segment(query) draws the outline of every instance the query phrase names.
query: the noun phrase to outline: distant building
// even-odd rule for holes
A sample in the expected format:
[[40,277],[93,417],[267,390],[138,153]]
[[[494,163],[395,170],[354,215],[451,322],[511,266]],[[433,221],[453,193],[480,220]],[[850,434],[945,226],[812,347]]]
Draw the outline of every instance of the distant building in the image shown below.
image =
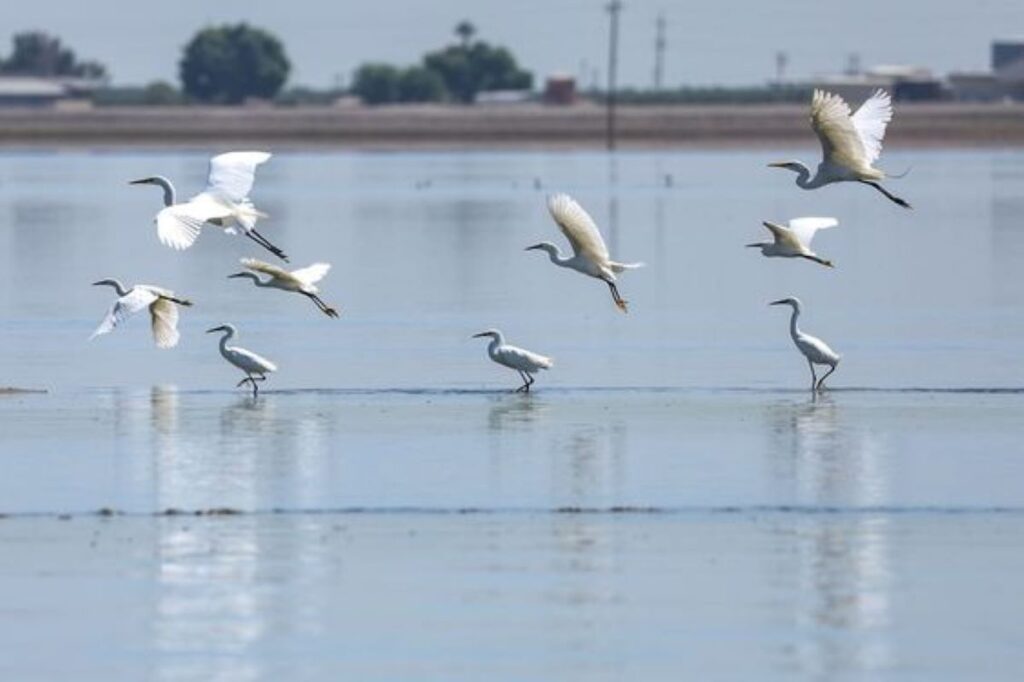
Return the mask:
[[991,72],[954,72],[949,75],[949,86],[954,97],[959,100],[974,101],[1024,100],[1024,41],[1001,40],[991,43]]
[[0,76],[0,107],[76,107],[88,104],[91,93],[103,83],[96,81],[74,78],[49,78],[18,76]]
[[900,65],[880,65],[861,73],[826,76],[816,81],[815,86],[838,94],[851,103],[865,100],[878,89],[884,89],[897,101],[926,101],[942,99],[944,95],[943,83],[926,68]]
[[576,81],[574,77],[566,74],[551,74],[546,80],[543,99],[546,104],[567,105],[575,103],[577,99]]

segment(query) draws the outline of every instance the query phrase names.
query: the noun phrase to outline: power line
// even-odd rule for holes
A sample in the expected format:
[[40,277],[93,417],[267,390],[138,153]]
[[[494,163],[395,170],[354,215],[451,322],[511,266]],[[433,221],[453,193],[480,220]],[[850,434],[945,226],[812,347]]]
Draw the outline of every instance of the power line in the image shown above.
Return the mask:
[[618,38],[619,14],[623,6],[622,0],[612,0],[605,8],[610,16],[610,28],[609,45],[607,106],[606,131],[606,145],[609,150],[615,150],[615,119],[616,97],[616,79],[618,56]]

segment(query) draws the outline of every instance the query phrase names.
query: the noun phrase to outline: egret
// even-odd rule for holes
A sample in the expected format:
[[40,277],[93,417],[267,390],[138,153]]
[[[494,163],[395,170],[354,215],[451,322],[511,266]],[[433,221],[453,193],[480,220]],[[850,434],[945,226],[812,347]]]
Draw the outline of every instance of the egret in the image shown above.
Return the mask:
[[235,346],[228,346],[227,342],[237,334],[236,328],[230,324],[224,324],[207,330],[207,333],[224,332],[219,344],[221,355],[230,363],[246,373],[246,378],[240,381],[236,386],[240,387],[247,382],[251,384],[254,397],[258,395],[257,381],[266,381],[266,373],[277,371],[277,366],[267,359],[251,351]]
[[114,288],[118,296],[103,320],[90,337],[90,339],[109,333],[129,317],[148,307],[151,319],[151,328],[154,339],[158,348],[165,349],[173,347],[178,343],[180,335],[177,329],[178,317],[178,306],[192,306],[191,301],[177,297],[172,291],[151,285],[136,285],[127,289],[117,279],[105,279],[93,283],[94,286],[110,286]]
[[[790,323],[790,334],[796,346],[808,361],[812,376],[811,391],[821,391],[826,378],[834,372],[840,360],[840,356],[831,349],[825,342],[820,339],[802,332],[799,328],[797,322],[802,309],[801,302],[796,297],[789,297],[771,302],[769,305],[788,305],[792,307],[792,313]],[[831,366],[829,371],[818,381],[814,367],[815,364]]]
[[211,158],[207,188],[185,202],[177,203],[175,189],[170,180],[162,176],[153,176],[131,181],[132,185],[151,184],[163,188],[165,206],[155,217],[160,242],[176,250],[188,249],[195,242],[203,225],[208,223],[222,227],[228,234],[236,234],[235,224],[248,237],[283,260],[288,260],[284,252],[272,244],[255,229],[256,219],[268,217],[256,209],[248,197],[253,185],[256,168],[272,156],[267,152],[229,152]]
[[791,220],[786,227],[767,221],[763,221],[763,225],[771,232],[774,238],[774,242],[760,242],[748,244],[745,246],[760,248],[762,254],[767,257],[804,258],[828,267],[833,267],[833,262],[820,257],[810,249],[811,241],[818,230],[836,226],[839,222],[833,218],[804,217]]
[[495,328],[472,335],[472,338],[491,337],[491,341],[488,346],[488,354],[493,361],[518,372],[524,383],[515,392],[529,392],[531,386],[535,381],[532,375],[540,370],[550,369],[553,365],[553,360],[545,356],[505,343],[502,333]]
[[[312,300],[323,313],[330,317],[338,317],[337,311],[325,303],[318,295],[319,290],[316,284],[331,270],[331,265],[327,263],[315,263],[305,268],[291,271],[251,258],[243,258],[240,262],[245,267],[253,272],[241,272],[229,275],[229,278],[250,278],[257,287],[272,288],[303,294]],[[257,272],[269,275],[269,279],[262,281],[254,272]]]
[[890,96],[880,88],[851,115],[850,108],[840,96],[819,90],[814,91],[811,106],[810,123],[822,146],[823,157],[812,179],[808,167],[799,161],[771,162],[770,167],[784,168],[797,173],[796,185],[804,189],[814,189],[837,182],[854,181],[871,186],[902,207],[910,209],[910,204],[883,188],[878,182],[889,176],[883,171],[872,166],[880,155],[887,125],[894,116]]
[[564,257],[557,246],[549,242],[542,242],[529,247],[525,250],[542,250],[547,253],[552,263],[561,267],[570,268],[589,276],[602,280],[608,284],[615,304],[622,312],[627,312],[627,301],[623,300],[618,292],[616,275],[626,270],[642,267],[644,263],[621,263],[610,260],[609,252],[594,221],[578,203],[566,194],[556,194],[549,197],[547,203],[549,211],[563,233],[569,241],[574,252],[573,257]]

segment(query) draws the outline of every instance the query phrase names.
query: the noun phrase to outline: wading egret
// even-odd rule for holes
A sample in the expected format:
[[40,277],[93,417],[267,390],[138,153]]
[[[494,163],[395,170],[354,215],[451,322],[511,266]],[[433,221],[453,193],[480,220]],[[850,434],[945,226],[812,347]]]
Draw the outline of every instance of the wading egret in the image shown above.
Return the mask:
[[250,278],[257,287],[274,288],[285,291],[299,293],[311,299],[321,311],[330,317],[338,317],[337,311],[325,303],[318,295],[319,291],[316,285],[331,269],[331,265],[327,263],[316,263],[305,268],[292,271],[287,271],[279,267],[251,258],[243,258],[240,262],[249,270],[269,275],[269,279],[262,280],[252,272],[241,272],[230,275],[229,278]]
[[257,381],[266,381],[265,374],[276,371],[277,367],[274,363],[251,351],[235,346],[228,346],[227,342],[237,334],[236,328],[230,324],[225,324],[207,330],[207,333],[224,332],[219,344],[221,355],[230,363],[245,372],[247,376],[236,385],[240,387],[248,382],[252,386],[254,398],[258,393]]
[[529,392],[531,386],[535,381],[532,375],[540,370],[550,369],[554,363],[552,359],[512,345],[505,344],[503,335],[500,331],[492,329],[475,334],[471,338],[491,337],[491,341],[488,346],[488,354],[493,361],[518,372],[524,384],[515,390],[518,392]]
[[130,316],[148,307],[151,319],[151,329],[157,347],[165,349],[173,347],[178,343],[180,335],[177,329],[178,317],[177,305],[192,306],[190,301],[175,296],[174,292],[159,287],[148,285],[136,285],[127,290],[117,279],[105,279],[93,283],[94,286],[110,286],[114,288],[118,297],[103,320],[90,337],[90,339],[109,333]]
[[821,258],[810,249],[811,241],[818,230],[832,227],[837,225],[838,221],[833,218],[804,217],[791,220],[786,227],[764,220],[763,225],[771,232],[774,238],[774,242],[760,242],[748,244],[745,246],[760,248],[762,254],[767,257],[804,258],[821,264],[828,267],[833,267],[833,263],[829,260]]
[[552,263],[561,267],[570,268],[589,276],[602,280],[608,284],[615,303],[623,312],[627,312],[627,302],[620,297],[616,284],[616,274],[631,269],[642,267],[643,263],[621,263],[610,260],[609,252],[594,221],[578,203],[566,194],[556,194],[548,198],[548,208],[552,216],[570,243],[575,255],[571,257],[564,257],[557,246],[549,242],[542,242],[529,247],[525,250],[542,250],[547,253]]
[[[772,302],[768,305],[788,305],[792,307],[792,313],[790,323],[790,333],[795,345],[806,358],[812,374],[811,391],[822,390],[825,379],[834,372],[840,360],[840,356],[836,353],[822,340],[802,332],[799,328],[797,322],[802,309],[800,300],[792,296]],[[818,381],[814,368],[814,364],[831,366],[829,371]]]
[[846,102],[837,95],[819,90],[814,91],[811,106],[810,123],[822,146],[823,158],[812,178],[806,165],[799,161],[775,162],[768,166],[788,169],[797,173],[796,185],[804,189],[815,189],[835,182],[854,181],[871,186],[902,207],[910,209],[910,204],[883,188],[878,182],[888,177],[884,171],[873,167],[880,154],[887,125],[894,115],[889,95],[880,88],[852,115]]
[[155,219],[161,243],[177,250],[187,249],[193,244],[206,222],[223,228],[229,234],[237,234],[236,225],[242,230],[243,234],[285,261],[289,260],[282,251],[272,244],[255,229],[256,220],[267,216],[255,208],[247,196],[253,186],[256,167],[270,159],[271,154],[264,152],[229,152],[211,158],[207,188],[185,202],[177,203],[174,185],[164,176],[155,176],[134,180],[130,184],[151,184],[163,188],[165,208],[159,211]]

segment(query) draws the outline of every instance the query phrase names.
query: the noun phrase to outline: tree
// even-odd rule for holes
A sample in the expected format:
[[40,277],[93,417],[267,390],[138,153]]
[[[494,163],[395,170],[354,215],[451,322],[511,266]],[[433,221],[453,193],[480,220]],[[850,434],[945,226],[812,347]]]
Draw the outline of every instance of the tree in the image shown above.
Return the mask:
[[0,61],[0,73],[18,75],[28,75],[44,77],[65,76],[88,78],[100,80],[107,78],[107,71],[104,65],[94,61],[79,62],[72,50],[63,46],[59,38],[37,31],[16,33],[13,38],[13,51],[8,59]]
[[361,98],[363,102],[371,105],[376,104],[388,103],[397,101],[399,92],[399,71],[396,67],[382,63],[367,63],[357,69],[354,76],[352,91]]
[[206,28],[195,35],[186,47],[179,65],[182,88],[188,96],[204,102],[236,104],[252,97],[269,99],[275,96],[286,81],[290,68],[290,63],[281,42],[269,32],[241,23],[234,25]]
[[466,20],[463,20],[456,25],[455,30],[456,35],[460,38],[461,43],[464,48],[468,47],[472,39],[476,32],[476,28],[472,23]]
[[421,66],[413,66],[402,71],[398,81],[398,100],[404,102],[434,102],[444,100],[447,94],[444,82],[438,73],[434,71]]
[[424,58],[424,65],[440,75],[453,98],[466,103],[472,102],[479,91],[509,89],[529,89],[532,85],[532,74],[520,69],[511,53],[503,47],[493,47],[481,40],[468,45],[455,45],[427,54]]

